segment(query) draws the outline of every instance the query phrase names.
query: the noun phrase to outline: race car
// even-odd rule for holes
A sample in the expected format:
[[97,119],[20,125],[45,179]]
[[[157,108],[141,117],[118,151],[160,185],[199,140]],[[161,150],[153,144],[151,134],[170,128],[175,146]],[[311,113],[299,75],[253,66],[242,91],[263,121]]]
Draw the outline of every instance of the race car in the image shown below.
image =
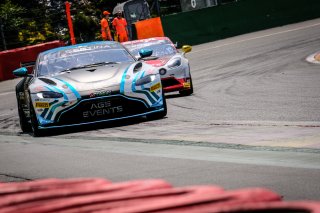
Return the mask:
[[163,85],[164,92],[171,92],[178,91],[182,95],[191,95],[193,91],[192,77],[191,77],[189,61],[185,56],[185,54],[191,51],[192,47],[188,45],[184,45],[182,48],[183,53],[179,53],[175,46],[169,38],[165,37],[156,37],[154,38],[144,39],[125,42],[121,43],[137,58],[141,58],[140,51],[141,49],[146,48],[153,50],[153,53],[151,57],[145,57],[144,60],[147,63],[159,68],[159,72],[161,76],[162,85]]
[[[118,42],[106,41],[101,41],[56,48],[40,53],[34,65],[33,74],[28,74],[27,67],[22,67],[13,71],[14,76],[25,77],[16,85],[16,94],[21,128],[23,132],[32,132],[34,136],[42,135],[44,129],[48,129],[111,121],[127,118],[141,116],[145,116],[150,119],[157,119],[166,116],[167,112],[166,100],[163,93],[160,75],[158,69],[142,61],[138,61],[131,53]],[[149,57],[153,52],[149,50],[141,50],[142,57]]]

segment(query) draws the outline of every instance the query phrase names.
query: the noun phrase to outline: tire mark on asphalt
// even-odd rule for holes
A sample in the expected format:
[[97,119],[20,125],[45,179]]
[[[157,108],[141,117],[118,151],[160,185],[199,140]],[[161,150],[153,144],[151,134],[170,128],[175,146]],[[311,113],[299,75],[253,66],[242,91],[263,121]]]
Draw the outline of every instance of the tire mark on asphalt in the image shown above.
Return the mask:
[[[5,180],[6,182],[18,182],[27,181],[31,181],[34,179],[31,179],[23,177],[13,176],[15,175],[4,174],[0,173],[0,178],[1,182]],[[9,181],[8,180],[9,178]]]
[[[281,147],[259,146],[239,144],[218,143],[214,142],[193,141],[183,140],[172,140],[154,139],[150,139],[132,138],[124,137],[88,136],[83,135],[79,136],[54,136],[51,138],[62,139],[76,139],[81,138],[81,140],[91,140],[95,141],[100,140],[118,142],[132,143],[155,144],[161,144],[170,145],[202,147],[224,149],[240,150],[261,151],[267,151],[284,152],[309,153],[320,154],[320,149],[314,148],[308,148],[286,147]],[[21,136],[25,138],[32,138],[32,136],[25,134],[21,134],[9,132],[0,132],[0,135],[17,136]],[[62,144],[46,144],[45,141],[42,145],[65,146]],[[20,143],[25,143],[24,141]],[[18,141],[15,142],[19,143]]]
[[170,103],[170,105],[174,106],[179,108],[186,109],[194,110],[196,108],[187,107],[176,104]]
[[[312,148],[307,148],[285,147],[276,147],[262,146],[258,146],[238,144],[217,143],[209,142],[195,141],[181,140],[177,140],[147,139],[130,138],[118,137],[103,137],[85,136],[81,136],[82,139],[95,140],[107,140],[119,142],[133,142],[137,143],[156,144],[174,145],[185,146],[196,146],[212,148],[227,149],[241,150],[262,151],[269,151],[288,152],[292,152],[315,153],[320,153],[320,149]],[[67,139],[73,139],[78,138],[73,136],[69,136],[60,138]]]

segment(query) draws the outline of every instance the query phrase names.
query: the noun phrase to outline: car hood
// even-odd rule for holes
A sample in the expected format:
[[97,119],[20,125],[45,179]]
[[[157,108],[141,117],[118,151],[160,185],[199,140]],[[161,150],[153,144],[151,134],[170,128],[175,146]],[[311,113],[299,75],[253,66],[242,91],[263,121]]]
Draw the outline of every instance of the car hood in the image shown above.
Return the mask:
[[111,81],[115,83],[117,82],[120,83],[121,78],[123,74],[123,73],[130,64],[131,63],[123,63],[119,64],[116,64],[99,66],[87,68],[73,70],[70,72],[65,72],[59,75],[55,76],[55,78],[58,78],[68,82],[81,83],[94,83],[100,81]]
[[118,92],[120,90],[120,86],[122,79],[124,73],[132,63],[122,63],[120,64],[116,64],[93,67],[73,70],[69,72],[65,72],[51,77],[47,76],[43,76],[36,78],[30,86],[31,93],[36,93],[42,91],[57,91],[62,92],[66,94],[76,93],[83,97],[88,95],[95,91],[100,91],[102,90]]
[[147,60],[145,61],[146,63],[151,65],[155,67],[160,67],[165,65],[173,56],[171,55],[172,56],[168,56],[160,57],[154,60]]

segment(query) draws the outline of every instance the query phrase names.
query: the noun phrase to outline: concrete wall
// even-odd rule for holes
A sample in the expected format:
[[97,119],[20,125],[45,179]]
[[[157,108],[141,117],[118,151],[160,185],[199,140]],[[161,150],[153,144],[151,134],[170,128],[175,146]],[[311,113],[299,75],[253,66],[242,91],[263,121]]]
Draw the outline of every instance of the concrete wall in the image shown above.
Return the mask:
[[302,21],[320,17],[320,0],[304,0],[306,1],[296,0],[240,0],[236,2],[198,10],[165,16],[161,18],[165,35],[171,38],[175,42],[177,41],[179,46],[186,44],[194,45],[212,41],[251,32],[274,27]]

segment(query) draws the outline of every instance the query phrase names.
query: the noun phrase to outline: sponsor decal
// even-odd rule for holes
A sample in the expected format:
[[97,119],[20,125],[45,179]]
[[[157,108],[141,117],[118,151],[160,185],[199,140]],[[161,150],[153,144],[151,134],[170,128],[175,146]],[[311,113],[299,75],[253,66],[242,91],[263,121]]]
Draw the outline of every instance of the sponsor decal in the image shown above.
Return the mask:
[[183,82],[183,87],[186,88],[190,88],[191,87],[190,82],[185,82],[184,84]]
[[100,91],[92,92],[89,96],[90,98],[102,96],[106,96],[111,95],[112,91],[111,90],[108,90],[104,91]]
[[47,102],[35,102],[35,107],[38,108],[49,108],[50,106],[51,105]]
[[156,84],[150,87],[150,92],[153,92],[160,89],[161,88],[161,84],[159,83]]
[[104,102],[93,103],[91,104],[90,109],[91,110],[85,111],[83,113],[83,117],[86,118],[103,116],[123,112],[123,106],[119,105],[120,106],[112,106],[111,101],[102,101]]
[[49,102],[52,100],[48,99],[44,99],[46,98],[40,99],[42,98],[37,98],[36,97],[35,102]]

